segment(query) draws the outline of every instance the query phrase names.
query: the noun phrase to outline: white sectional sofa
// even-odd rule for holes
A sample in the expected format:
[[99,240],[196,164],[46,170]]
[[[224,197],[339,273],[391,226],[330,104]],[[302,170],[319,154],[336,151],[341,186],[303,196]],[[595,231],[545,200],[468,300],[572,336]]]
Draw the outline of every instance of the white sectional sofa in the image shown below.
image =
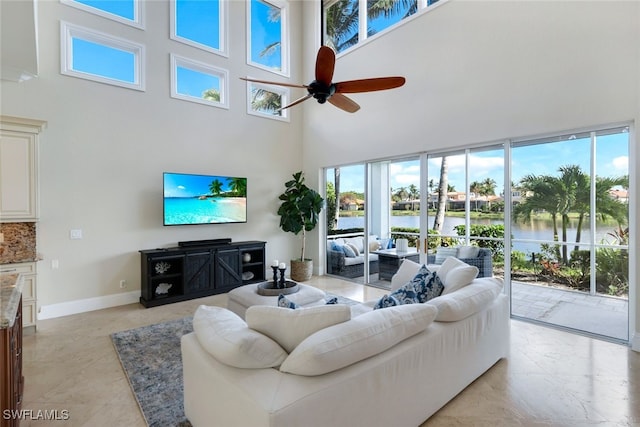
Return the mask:
[[509,352],[509,315],[508,298],[502,291],[502,281],[494,278],[473,279],[470,284],[421,304],[411,304],[372,310],[373,302],[354,306],[323,306],[293,310],[276,307],[254,306],[247,310],[247,322],[224,308],[201,306],[194,317],[194,332],[181,338],[184,378],[184,403],[186,416],[195,427],[202,426],[418,426]]

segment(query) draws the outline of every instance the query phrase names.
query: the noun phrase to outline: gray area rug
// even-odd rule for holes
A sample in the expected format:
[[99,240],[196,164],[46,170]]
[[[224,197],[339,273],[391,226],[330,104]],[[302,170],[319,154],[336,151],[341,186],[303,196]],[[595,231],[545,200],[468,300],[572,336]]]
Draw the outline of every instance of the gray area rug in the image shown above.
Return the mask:
[[[182,336],[192,331],[192,316],[180,319],[124,331],[113,333],[111,338],[122,365],[147,424],[152,427],[190,427],[191,425],[184,415],[182,366],[180,340]],[[340,304],[354,305],[358,302],[336,295]],[[327,293],[327,298],[335,296]]]

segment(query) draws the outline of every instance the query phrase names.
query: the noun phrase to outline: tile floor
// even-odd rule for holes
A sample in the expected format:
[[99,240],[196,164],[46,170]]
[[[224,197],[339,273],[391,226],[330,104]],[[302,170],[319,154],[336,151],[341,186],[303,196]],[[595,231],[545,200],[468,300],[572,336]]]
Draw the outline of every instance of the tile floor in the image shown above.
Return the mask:
[[[499,362],[421,426],[582,426],[595,424],[610,426],[640,426],[640,355],[623,346],[518,321],[512,321],[510,358]],[[199,304],[225,306],[225,294],[147,309],[135,304],[48,320],[39,321],[37,333],[25,336],[23,349],[25,382],[24,409],[33,410],[34,415],[43,410],[57,411],[61,418],[68,412],[69,419],[57,421],[23,420],[20,426],[146,426],[108,335],[114,332],[192,315]],[[380,297],[386,291],[328,277],[314,277],[309,283],[326,291],[362,301]]]

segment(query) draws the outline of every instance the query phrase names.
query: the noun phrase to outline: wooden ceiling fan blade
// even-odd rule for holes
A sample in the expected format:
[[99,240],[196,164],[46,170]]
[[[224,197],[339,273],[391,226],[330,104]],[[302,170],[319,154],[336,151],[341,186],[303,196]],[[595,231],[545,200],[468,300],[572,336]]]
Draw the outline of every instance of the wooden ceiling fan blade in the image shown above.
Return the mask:
[[406,81],[404,77],[394,76],[396,77],[386,77],[363,79],[339,82],[340,83],[335,83],[336,93],[355,93],[375,91],[391,89],[402,86]]
[[323,83],[327,86],[331,85],[335,66],[335,55],[334,51],[330,48],[326,46],[321,46],[318,52],[316,61],[315,78],[318,81]]
[[333,94],[328,100],[328,102],[337,107],[349,113],[353,113],[359,110],[360,106],[355,102],[346,96],[338,93]]
[[279,82],[270,81],[255,79],[250,78],[240,77],[241,80],[245,80],[246,81],[259,83],[273,85],[274,85],[297,88],[308,88],[308,86],[306,85],[294,84]]
[[286,109],[301,103],[306,100],[312,97],[312,95],[310,94],[308,94],[287,105],[283,107],[278,110],[279,111]]

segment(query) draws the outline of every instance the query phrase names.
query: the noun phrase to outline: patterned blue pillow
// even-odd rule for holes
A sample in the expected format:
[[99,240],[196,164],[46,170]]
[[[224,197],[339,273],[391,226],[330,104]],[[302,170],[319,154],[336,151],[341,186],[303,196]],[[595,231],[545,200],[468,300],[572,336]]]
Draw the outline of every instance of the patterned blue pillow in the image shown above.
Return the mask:
[[336,297],[332,297],[328,299],[327,298],[326,303],[327,305],[338,304],[338,298]]
[[[294,302],[290,300],[283,294],[279,294],[277,303],[278,307],[280,307],[294,309],[300,308],[300,306]],[[338,303],[338,298],[334,296],[335,297],[331,297],[325,301],[327,305],[339,304]]]
[[374,310],[384,308],[400,305],[401,305],[401,302],[396,299],[395,297],[388,295],[384,295],[376,304],[373,308]]
[[278,307],[288,308],[293,309],[299,308],[300,306],[287,298],[284,294],[279,294],[277,303]]
[[435,272],[431,272],[424,264],[413,279],[406,284],[390,294],[382,297],[374,307],[376,309],[405,304],[423,303],[440,295],[444,289],[444,286]]
[[438,296],[440,296],[444,289],[444,286],[439,277],[435,272],[431,272],[424,264],[415,276],[406,286],[413,284],[413,290],[415,294],[416,302],[423,303]]

